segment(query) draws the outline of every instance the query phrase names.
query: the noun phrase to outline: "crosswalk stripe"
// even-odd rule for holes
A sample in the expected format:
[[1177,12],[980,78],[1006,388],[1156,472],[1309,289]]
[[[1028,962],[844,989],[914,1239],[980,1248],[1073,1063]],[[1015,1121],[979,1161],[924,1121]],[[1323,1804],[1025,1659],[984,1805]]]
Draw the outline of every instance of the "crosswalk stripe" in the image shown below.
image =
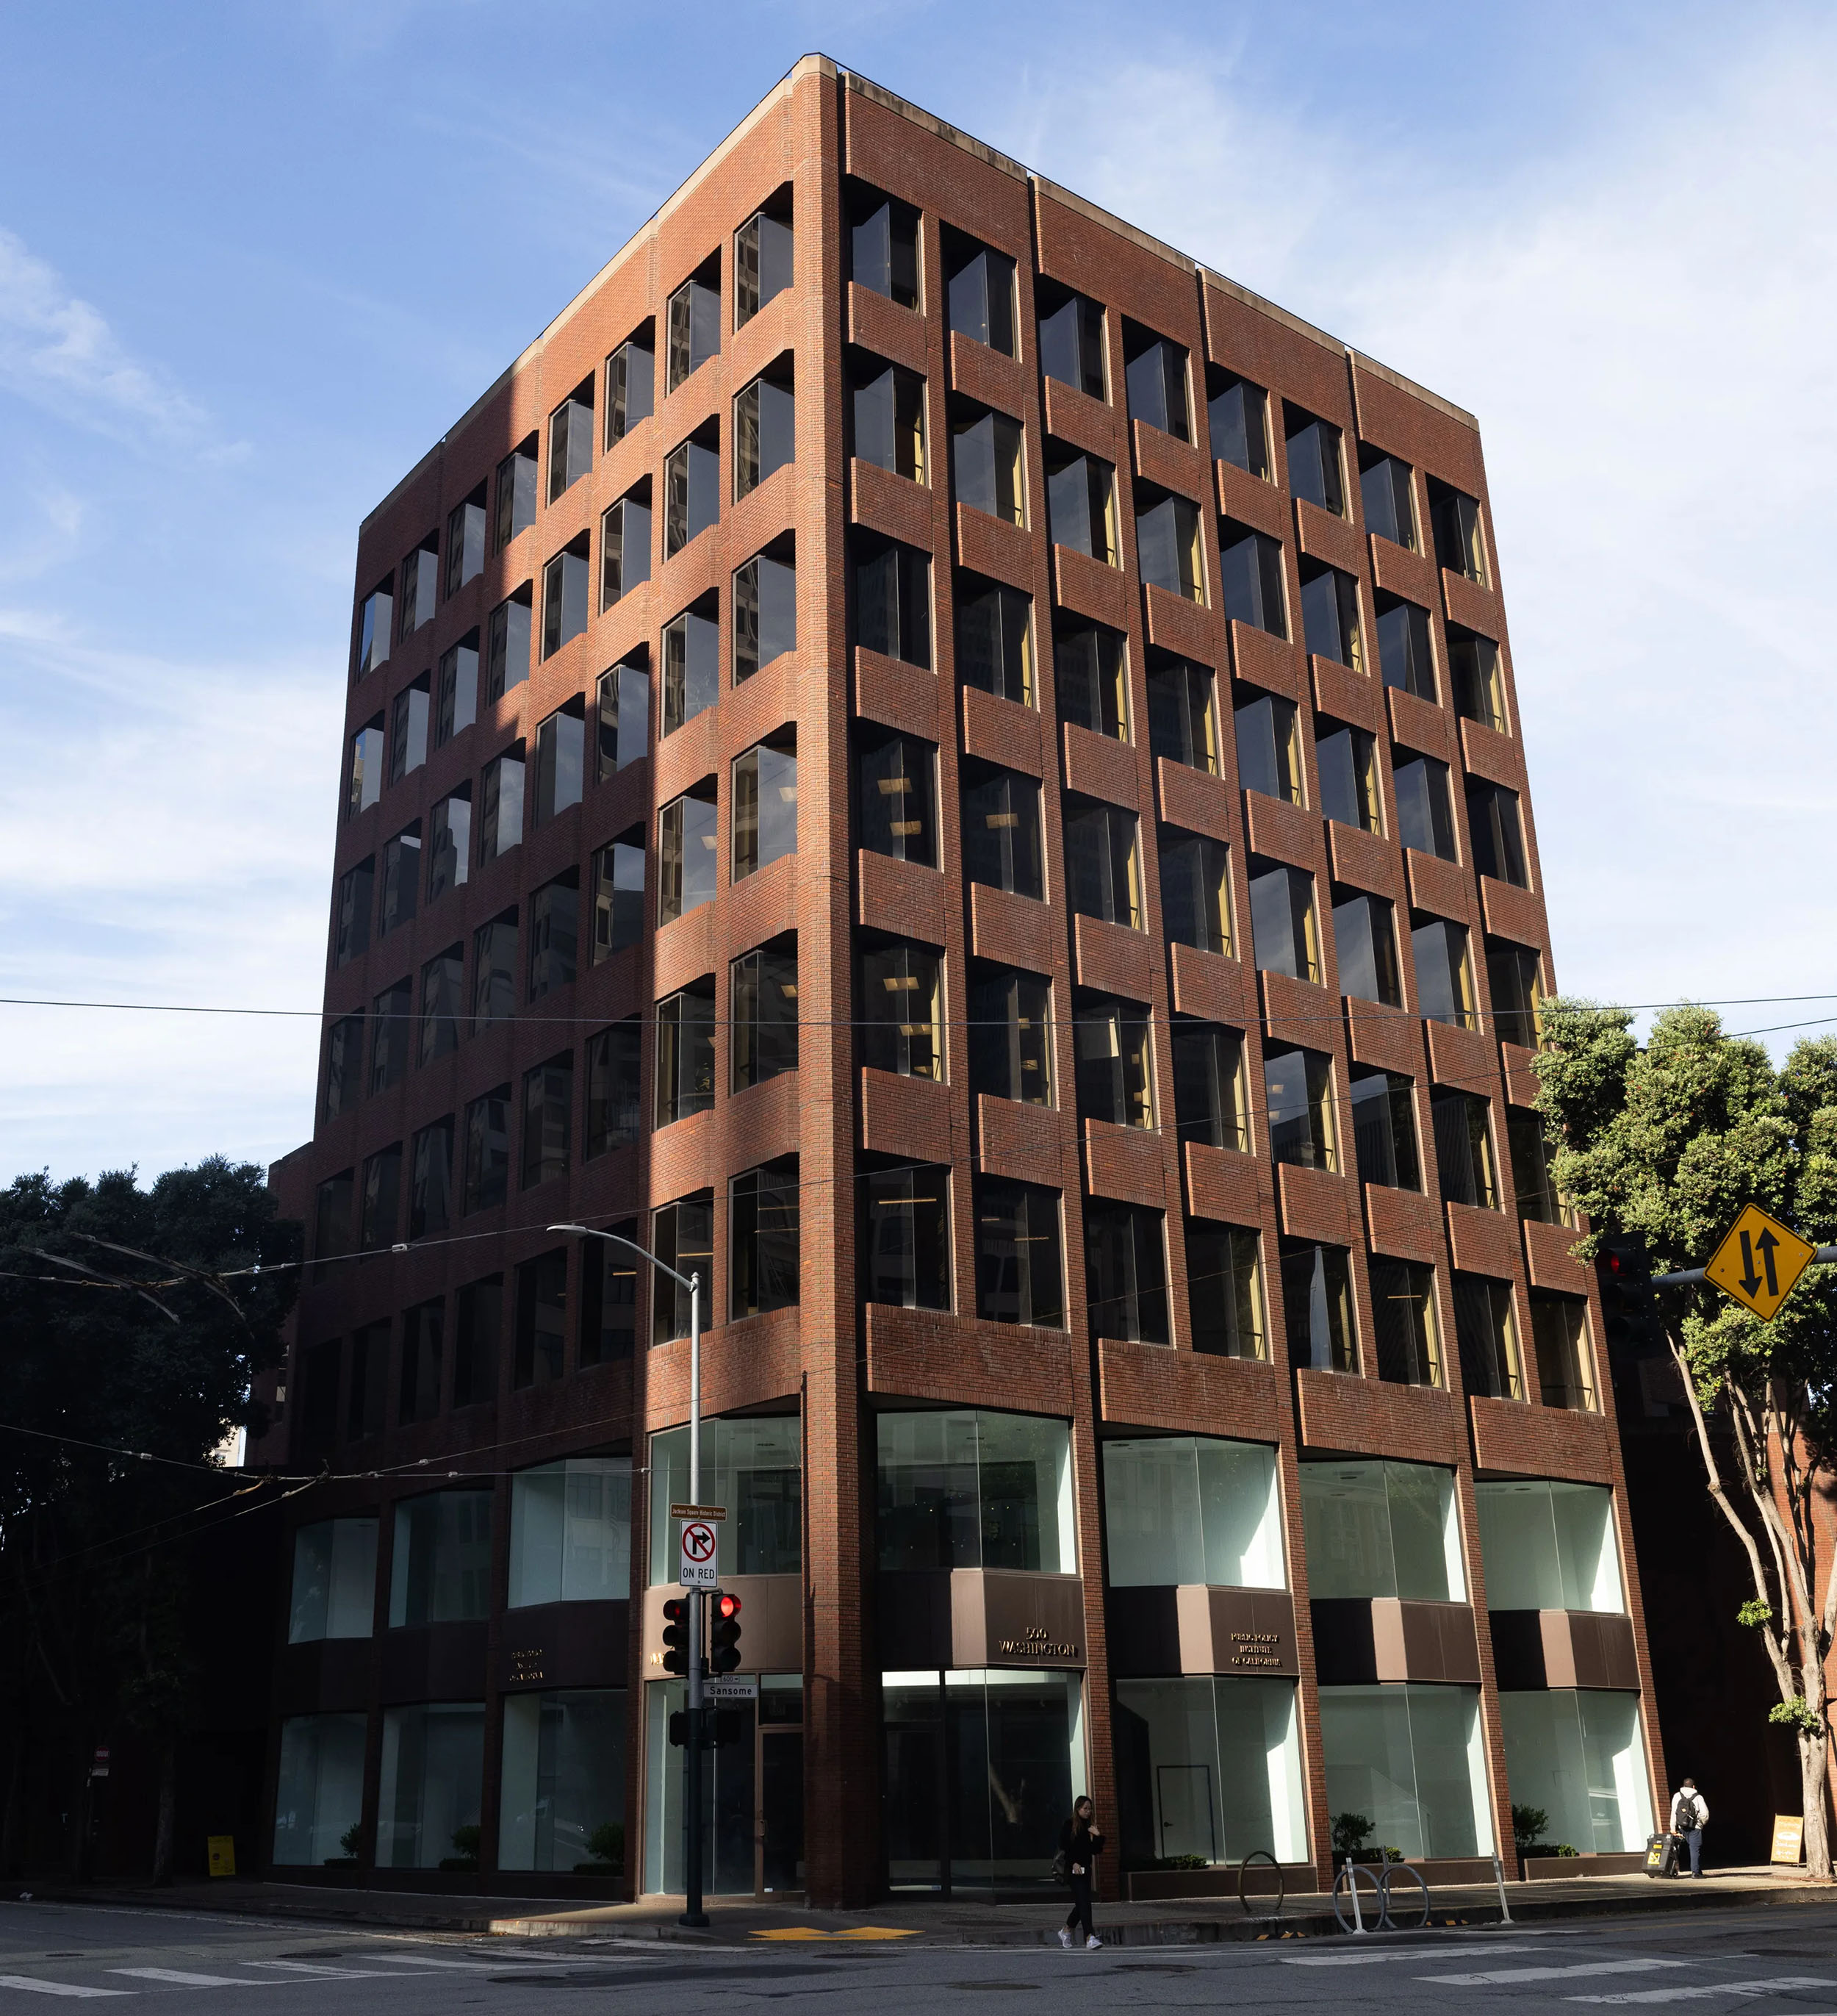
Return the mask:
[[135,1992],[60,1983],[23,1975],[0,1975],[0,1987],[58,1996],[80,1997],[114,1996],[131,1994]]
[[[1425,1956],[1420,1947],[1407,1951],[1370,1951],[1317,1955],[1286,1955],[1280,1957],[1286,1964],[1313,1967],[1349,1966],[1400,1960],[1419,1960]],[[1486,1950],[1490,1953],[1528,1952],[1537,1949],[1527,1944],[1501,1942],[1497,1945],[1489,1944]]]
[[1837,1982],[1827,1978],[1803,1977],[1781,1977],[1768,1979],[1713,1984],[1602,1995],[1571,1996],[1564,1999],[1574,2002],[1611,2005],[1642,2004],[1727,1996],[1755,1996],[1823,1986],[1837,1986]]
[[224,1985],[248,1986],[259,1985],[240,1978],[226,1977],[155,1967],[112,1967],[104,1970],[112,1975],[144,1979],[174,1985],[202,1987]]
[[1603,1974],[1635,1973],[1691,1964],[1682,1960],[1644,1958],[1587,1963],[1563,1967],[1528,1967],[1417,1977],[1421,1980],[1446,1985],[1470,1986],[1503,1985]]
[[[361,1955],[363,1959],[402,1966],[405,1967],[448,1970],[484,1975],[500,1967],[502,1962],[498,1958],[476,1960],[458,1960],[410,1954],[376,1953]],[[553,1964],[566,1967],[571,1964],[564,1960]]]
[[372,1970],[327,1967],[318,1964],[280,1960],[255,1960],[247,1963],[250,1967],[268,1969],[307,1978],[325,1979],[372,1979],[400,1978]]

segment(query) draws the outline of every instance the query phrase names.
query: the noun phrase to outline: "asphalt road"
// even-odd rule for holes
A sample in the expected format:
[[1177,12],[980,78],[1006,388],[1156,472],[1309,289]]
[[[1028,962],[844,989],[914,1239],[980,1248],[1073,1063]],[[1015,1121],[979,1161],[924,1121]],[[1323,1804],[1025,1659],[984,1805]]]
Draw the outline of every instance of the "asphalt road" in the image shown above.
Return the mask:
[[1590,2016],[1616,2008],[1664,2016],[1716,2016],[1738,2009],[1764,2016],[1837,2016],[1837,1904],[1712,1908],[1607,1922],[1206,1946],[1107,1948],[1099,1952],[837,1939],[698,1947],[652,1939],[513,1940],[440,1935],[303,1930],[300,1924],[153,1910],[8,1902],[0,1905],[0,2016],[62,2001],[144,1999],[149,2016],[207,2009],[214,2016],[421,2016],[476,2007],[505,2016],[540,2011],[613,2009],[630,2016],[732,2002],[824,2001],[835,2015],[937,2016],[956,2006],[980,2011],[1237,2008],[1338,2012],[1350,2004],[1415,2016],[1480,2011],[1508,2016]]

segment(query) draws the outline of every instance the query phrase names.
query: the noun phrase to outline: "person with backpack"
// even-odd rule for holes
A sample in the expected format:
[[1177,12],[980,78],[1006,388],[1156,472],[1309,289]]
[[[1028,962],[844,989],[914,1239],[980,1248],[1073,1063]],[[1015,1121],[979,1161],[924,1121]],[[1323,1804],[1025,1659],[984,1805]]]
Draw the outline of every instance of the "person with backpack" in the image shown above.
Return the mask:
[[1706,1802],[1695,1787],[1694,1779],[1686,1777],[1671,1802],[1670,1823],[1671,1833],[1681,1837],[1688,1846],[1691,1877],[1701,1878],[1700,1856],[1702,1829],[1709,1816]]
[[1062,1947],[1071,1948],[1075,1928],[1082,1924],[1087,1949],[1098,1949],[1103,1943],[1095,1933],[1092,1919],[1092,1894],[1095,1857],[1105,1843],[1102,1831],[1094,1824],[1094,1803],[1088,1796],[1081,1796],[1075,1802],[1073,1813],[1062,1825],[1059,1849],[1053,1863],[1053,1874],[1069,1885],[1073,1906],[1058,1935]]

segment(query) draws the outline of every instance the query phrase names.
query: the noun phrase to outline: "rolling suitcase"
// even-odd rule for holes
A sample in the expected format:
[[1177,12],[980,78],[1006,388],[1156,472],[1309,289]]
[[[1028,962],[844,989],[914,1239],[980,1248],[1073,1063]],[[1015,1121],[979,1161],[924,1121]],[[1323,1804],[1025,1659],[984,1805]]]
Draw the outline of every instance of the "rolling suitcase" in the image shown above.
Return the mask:
[[1668,1833],[1650,1835],[1646,1846],[1644,1866],[1645,1871],[1650,1877],[1674,1877],[1677,1874],[1678,1837]]

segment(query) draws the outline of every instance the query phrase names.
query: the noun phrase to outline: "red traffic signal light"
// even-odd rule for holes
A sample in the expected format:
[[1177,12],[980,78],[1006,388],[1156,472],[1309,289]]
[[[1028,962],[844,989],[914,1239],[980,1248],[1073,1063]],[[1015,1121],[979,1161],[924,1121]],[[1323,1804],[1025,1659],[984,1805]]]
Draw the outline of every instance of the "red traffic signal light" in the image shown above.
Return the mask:
[[721,1675],[735,1671],[740,1665],[741,1598],[730,1592],[717,1592],[714,1604],[714,1613],[710,1636],[709,1670]]
[[690,1637],[690,1604],[693,1598],[672,1598],[666,1600],[663,1607],[665,1624],[663,1636],[665,1649],[663,1661],[663,1669],[670,1674],[686,1676],[688,1671]]

